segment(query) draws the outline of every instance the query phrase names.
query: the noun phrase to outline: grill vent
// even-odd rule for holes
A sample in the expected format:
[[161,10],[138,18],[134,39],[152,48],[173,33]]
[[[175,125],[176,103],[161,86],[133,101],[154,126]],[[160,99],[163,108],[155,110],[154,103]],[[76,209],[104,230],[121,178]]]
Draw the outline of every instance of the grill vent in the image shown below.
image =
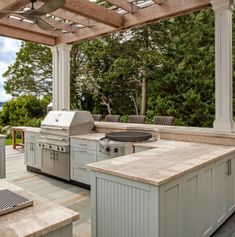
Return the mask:
[[23,208],[28,207],[33,205],[33,201],[31,201],[11,191],[7,189],[3,189],[5,190],[0,190],[0,215],[3,215]]

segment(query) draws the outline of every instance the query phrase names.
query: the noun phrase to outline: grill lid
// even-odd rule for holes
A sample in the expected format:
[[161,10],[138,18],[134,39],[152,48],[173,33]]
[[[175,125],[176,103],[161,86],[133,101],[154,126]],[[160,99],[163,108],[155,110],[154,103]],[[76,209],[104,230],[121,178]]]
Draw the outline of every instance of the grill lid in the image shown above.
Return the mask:
[[152,138],[152,134],[145,132],[112,132],[114,133],[109,133],[105,134],[105,138],[109,139],[110,140],[124,142],[136,142],[145,141],[151,138]]

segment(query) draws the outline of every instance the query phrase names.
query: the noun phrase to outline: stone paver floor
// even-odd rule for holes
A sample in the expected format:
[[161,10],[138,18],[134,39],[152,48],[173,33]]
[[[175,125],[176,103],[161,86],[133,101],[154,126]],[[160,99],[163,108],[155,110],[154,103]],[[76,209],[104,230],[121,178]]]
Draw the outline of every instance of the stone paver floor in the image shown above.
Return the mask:
[[64,206],[80,213],[80,220],[74,223],[74,237],[91,237],[90,212],[90,191],[67,183],[31,172],[27,171],[24,162],[24,154],[22,149],[13,150],[11,146],[6,146],[6,179],[11,182],[27,190],[56,203]]

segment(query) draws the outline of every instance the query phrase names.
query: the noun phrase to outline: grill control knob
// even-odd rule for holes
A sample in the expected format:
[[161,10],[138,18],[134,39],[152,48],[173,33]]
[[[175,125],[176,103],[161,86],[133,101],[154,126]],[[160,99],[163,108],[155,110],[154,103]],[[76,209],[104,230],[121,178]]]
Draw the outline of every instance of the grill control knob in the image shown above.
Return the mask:
[[59,146],[58,148],[57,146],[57,150],[60,150]]
[[61,148],[61,151],[64,151],[64,148]]
[[42,147],[45,147],[45,145],[42,145]]
[[52,147],[50,144],[49,148],[51,149]]
[[119,149],[118,151],[118,148],[114,148],[114,152],[117,153],[118,153]]
[[106,152],[109,152],[110,150],[110,148],[108,147],[106,147]]

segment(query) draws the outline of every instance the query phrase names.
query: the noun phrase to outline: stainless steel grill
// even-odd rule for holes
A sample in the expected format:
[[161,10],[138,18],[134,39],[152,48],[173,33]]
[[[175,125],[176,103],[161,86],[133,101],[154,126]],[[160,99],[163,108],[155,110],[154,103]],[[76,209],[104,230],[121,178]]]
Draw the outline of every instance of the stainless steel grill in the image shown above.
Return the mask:
[[33,201],[31,201],[11,191],[7,189],[2,189],[4,190],[0,190],[0,215],[3,215],[20,209],[31,206],[33,205]]
[[51,111],[46,117],[43,121],[41,127],[41,140],[39,141],[39,145],[42,149],[42,172],[64,179],[68,180],[70,179],[69,170],[69,158],[70,136],[82,134],[91,132],[94,126],[94,120],[90,112],[86,111]]

